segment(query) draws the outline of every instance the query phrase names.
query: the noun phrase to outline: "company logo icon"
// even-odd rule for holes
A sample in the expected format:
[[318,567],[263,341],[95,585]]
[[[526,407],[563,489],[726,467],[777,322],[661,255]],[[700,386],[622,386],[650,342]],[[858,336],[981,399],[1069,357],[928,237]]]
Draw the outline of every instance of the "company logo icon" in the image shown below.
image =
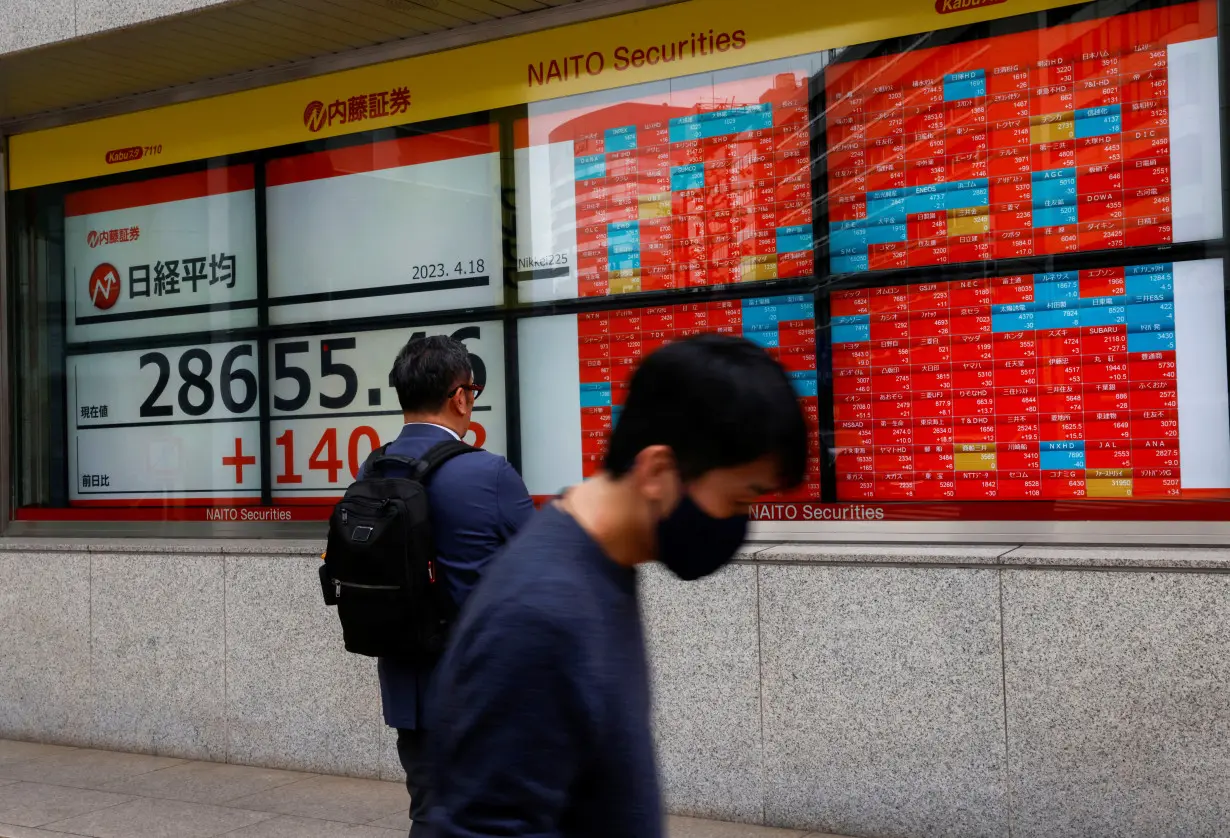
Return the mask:
[[1002,4],[1007,2],[1007,0],[936,0],[935,5],[935,9],[937,13],[942,14],[973,10],[973,9]]
[[87,235],[87,245],[92,248],[104,245],[135,241],[139,239],[140,232],[139,227],[132,227],[101,231],[90,231]]
[[108,151],[105,156],[106,163],[110,165],[135,161],[141,159],[144,155],[144,149],[140,145],[126,148]]
[[88,290],[91,301],[95,307],[101,310],[111,309],[119,299],[121,282],[119,273],[115,267],[107,263],[101,263],[93,271],[89,279]]
[[335,124],[351,124],[406,114],[413,103],[410,88],[402,86],[389,90],[355,95],[337,99],[326,105],[322,100],[313,100],[306,105],[303,114],[303,125],[313,133]]
[[327,119],[327,111],[323,102],[316,100],[309,103],[304,110],[303,119],[304,124],[311,132],[318,132],[325,126]]

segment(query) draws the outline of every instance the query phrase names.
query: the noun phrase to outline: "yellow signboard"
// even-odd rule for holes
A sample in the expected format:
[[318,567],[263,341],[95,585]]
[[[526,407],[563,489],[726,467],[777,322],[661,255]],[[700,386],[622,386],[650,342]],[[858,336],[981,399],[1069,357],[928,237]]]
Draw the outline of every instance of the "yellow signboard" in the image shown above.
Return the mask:
[[16,189],[99,176],[497,108],[758,62],[1071,4],[1071,0],[872,0],[862,3],[831,0],[693,0],[678,4],[262,88],[10,137],[9,187]]

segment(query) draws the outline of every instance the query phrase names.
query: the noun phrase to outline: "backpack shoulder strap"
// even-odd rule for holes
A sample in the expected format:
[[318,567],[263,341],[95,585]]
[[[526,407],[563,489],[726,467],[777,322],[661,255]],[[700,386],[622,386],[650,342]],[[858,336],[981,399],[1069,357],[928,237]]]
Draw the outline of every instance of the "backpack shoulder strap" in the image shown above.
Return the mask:
[[414,478],[420,482],[425,482],[443,465],[457,456],[475,452],[481,450],[458,440],[448,440],[439,443],[427,451],[417,462],[414,473]]
[[366,459],[364,464],[365,466],[370,465],[373,461],[385,456],[390,445],[390,443],[386,443],[373,450]]
[[425,482],[436,470],[454,457],[480,450],[458,440],[447,440],[437,444],[430,449],[420,458],[411,458],[387,453],[388,444],[382,446],[371,453],[363,465],[362,473],[365,477],[374,475],[388,465],[395,465],[407,469],[411,478],[419,482]]
[[394,464],[410,469],[415,468],[417,460],[387,453],[390,444],[386,444],[372,451],[362,466],[361,473],[364,477],[370,476],[376,473],[385,465]]

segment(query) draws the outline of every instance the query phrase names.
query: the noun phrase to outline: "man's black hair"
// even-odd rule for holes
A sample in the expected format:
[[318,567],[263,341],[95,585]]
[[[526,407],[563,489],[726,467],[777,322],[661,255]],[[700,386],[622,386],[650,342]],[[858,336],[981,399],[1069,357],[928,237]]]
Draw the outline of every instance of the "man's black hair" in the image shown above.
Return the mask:
[[463,343],[446,336],[414,337],[399,352],[389,376],[390,385],[395,388],[402,410],[411,413],[430,413],[440,410],[460,385],[471,383],[472,368],[468,351]]
[[629,472],[638,453],[651,445],[666,445],[672,449],[684,480],[692,480],[712,470],[748,464],[769,455],[777,461],[784,487],[795,487],[805,478],[808,447],[806,423],[796,393],[784,369],[766,351],[745,339],[707,333],[670,344],[648,356],[633,375],[625,405],[611,436],[605,467],[609,474],[617,478]]

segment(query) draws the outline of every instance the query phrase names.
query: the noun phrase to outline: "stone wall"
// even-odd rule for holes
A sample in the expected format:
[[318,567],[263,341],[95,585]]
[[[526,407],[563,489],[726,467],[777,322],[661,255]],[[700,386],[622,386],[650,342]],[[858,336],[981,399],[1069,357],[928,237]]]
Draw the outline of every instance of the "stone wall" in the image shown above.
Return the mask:
[[203,8],[232,0],[1,0],[0,5],[0,54],[24,50],[151,21],[160,18]]
[[[643,603],[651,646],[659,753],[669,807],[678,813],[879,838],[1230,835],[1230,550],[974,546],[752,546],[737,564],[705,581],[683,585],[655,567],[643,573]],[[390,779],[400,778],[393,737],[381,722],[374,663],[343,652],[335,615],[322,606],[315,574],[320,545],[311,542],[255,541],[62,543],[0,539],[0,621],[7,643],[0,661],[0,736],[174,756]]]

